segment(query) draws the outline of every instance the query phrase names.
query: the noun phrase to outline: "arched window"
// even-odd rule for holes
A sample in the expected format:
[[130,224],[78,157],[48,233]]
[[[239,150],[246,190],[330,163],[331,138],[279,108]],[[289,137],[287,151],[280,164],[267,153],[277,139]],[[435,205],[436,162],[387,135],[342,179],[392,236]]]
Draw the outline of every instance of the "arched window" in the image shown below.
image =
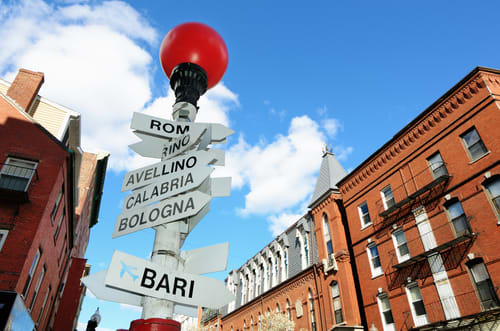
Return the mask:
[[330,284],[332,297],[334,311],[335,321],[336,325],[344,321],[343,320],[342,308],[339,289],[338,284],[335,280]]
[[323,231],[325,243],[327,251],[327,259],[333,252],[333,246],[331,237],[330,232],[327,215],[324,212],[323,217]]
[[283,275],[283,280],[286,280],[288,277],[288,249],[286,246],[283,250],[283,269],[284,269],[282,273]]
[[276,313],[279,313],[280,311],[279,303],[277,303],[276,306]]
[[291,320],[292,316],[291,315],[291,309],[289,300],[287,298],[286,302],[286,306],[287,316],[288,320]]
[[253,316],[251,316],[250,325],[250,331],[253,331],[253,324],[254,326]]
[[314,304],[313,299],[312,292],[309,288],[309,308],[311,324],[311,330],[314,331],[316,330],[316,324],[315,317]]

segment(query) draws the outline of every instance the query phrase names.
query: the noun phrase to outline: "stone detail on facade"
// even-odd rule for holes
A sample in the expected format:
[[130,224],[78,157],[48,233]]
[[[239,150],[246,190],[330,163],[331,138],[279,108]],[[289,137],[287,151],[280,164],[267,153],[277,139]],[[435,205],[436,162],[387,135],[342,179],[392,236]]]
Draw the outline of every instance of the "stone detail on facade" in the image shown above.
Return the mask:
[[404,150],[409,147],[427,132],[428,132],[446,117],[451,114],[464,104],[482,89],[486,87],[486,81],[492,85],[500,87],[500,83],[496,75],[480,72],[466,84],[444,100],[417,123],[414,128],[408,129],[406,133],[377,155],[371,163],[358,170],[358,173],[345,185],[343,185],[341,192],[345,194],[358,185],[378,170],[385,164],[393,158],[397,156]]

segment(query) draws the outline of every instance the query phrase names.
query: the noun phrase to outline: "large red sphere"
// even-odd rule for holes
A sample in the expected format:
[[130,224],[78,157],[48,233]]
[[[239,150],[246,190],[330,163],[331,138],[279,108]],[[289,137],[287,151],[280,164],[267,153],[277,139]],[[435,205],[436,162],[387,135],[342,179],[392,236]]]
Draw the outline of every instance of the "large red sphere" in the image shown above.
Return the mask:
[[186,62],[194,63],[202,67],[206,71],[208,78],[208,88],[215,86],[222,78],[227,67],[228,61],[228,52],[224,41],[220,35],[213,29],[205,24],[192,22],[181,24],[175,27],[167,33],[162,42],[160,49],[160,58],[161,64],[166,75],[170,79],[173,70],[178,64]]

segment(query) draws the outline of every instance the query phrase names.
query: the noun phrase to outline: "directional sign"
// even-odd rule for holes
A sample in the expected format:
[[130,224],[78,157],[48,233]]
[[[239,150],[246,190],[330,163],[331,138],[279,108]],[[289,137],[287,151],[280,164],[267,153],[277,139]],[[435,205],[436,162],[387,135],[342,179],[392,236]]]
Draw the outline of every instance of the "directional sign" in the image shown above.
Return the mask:
[[[81,280],[90,291],[95,295],[97,299],[102,300],[126,304],[136,306],[141,306],[144,295],[137,294],[121,290],[111,287],[105,286],[105,279],[107,270],[103,270],[82,278]],[[179,304],[175,304],[173,313],[196,317],[199,309],[195,306],[192,306]]]
[[211,164],[217,162],[215,160],[222,154],[217,150],[209,150],[207,151],[195,151],[191,153],[177,157],[151,165],[134,170],[129,172],[125,175],[121,190],[122,192],[142,187],[157,181],[161,180],[161,177],[171,174],[178,174],[184,171],[193,170],[193,168],[197,166]]
[[208,178],[200,185],[199,190],[204,193],[211,195],[213,197],[225,197],[230,196],[231,186],[231,177],[214,177],[212,178]]
[[190,134],[177,137],[179,138],[168,139],[161,137],[154,136],[142,133],[138,131],[134,132],[142,141],[129,145],[129,147],[141,156],[155,158],[161,158],[165,157],[170,158],[175,156],[191,148],[198,143],[207,130],[208,129],[205,127],[198,126],[190,129]]
[[207,126],[211,126],[211,142],[223,142],[226,137],[234,133],[234,131],[221,124],[211,123],[178,122],[169,120],[140,113],[134,112],[131,124],[131,128],[140,132],[151,135],[174,139],[187,134],[191,134],[192,130],[197,127],[206,128]]
[[122,212],[128,212],[135,208],[161,200],[193,189],[197,187],[210,176],[214,169],[207,166],[199,166],[187,171],[183,171],[178,173],[170,174],[160,177],[161,180],[144,187],[134,190],[133,193],[127,196],[124,201]]
[[229,243],[218,244],[210,246],[192,250],[180,253],[185,260],[184,267],[184,272],[196,274],[202,274],[223,271],[227,269],[227,263],[229,247]]
[[152,297],[169,300],[183,304],[200,306],[215,309],[220,308],[236,298],[220,280],[182,272],[169,270],[162,266],[119,251],[115,251],[105,279],[105,285],[120,289]]
[[209,195],[196,191],[173,197],[151,205],[137,208],[119,215],[116,222],[112,238],[120,237],[120,236],[162,224],[168,223],[194,215],[200,211],[211,199]]

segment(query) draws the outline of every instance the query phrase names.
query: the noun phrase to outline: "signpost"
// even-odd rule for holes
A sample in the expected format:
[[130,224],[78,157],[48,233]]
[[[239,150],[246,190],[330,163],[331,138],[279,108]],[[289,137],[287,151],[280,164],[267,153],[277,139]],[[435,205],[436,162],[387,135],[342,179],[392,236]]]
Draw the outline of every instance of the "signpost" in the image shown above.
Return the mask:
[[129,147],[141,156],[160,159],[160,162],[125,173],[121,191],[132,191],[125,199],[121,215],[117,217],[112,237],[115,238],[152,227],[156,232],[150,262],[116,250],[108,269],[81,279],[98,298],[143,307],[142,320],[132,321],[130,330],[180,331],[180,324],[165,318],[172,318],[175,312],[184,311],[188,314],[193,314],[193,307],[219,308],[233,300],[234,296],[221,281],[199,275],[207,273],[226,270],[229,244],[221,244],[180,253],[180,248],[189,233],[209,211],[212,197],[221,197],[230,195],[231,177],[211,178],[212,166],[222,166],[225,162],[225,151],[211,148],[212,144],[224,143],[233,131],[221,124],[213,123],[194,123],[198,111],[197,102],[200,96],[221,79],[227,66],[227,50],[221,37],[211,27],[198,23],[185,23],[173,29],[178,31],[169,37],[169,33],[162,44],[160,54],[162,65],[169,78],[176,97],[171,120],[135,112],[132,117],[131,128],[141,140]]

